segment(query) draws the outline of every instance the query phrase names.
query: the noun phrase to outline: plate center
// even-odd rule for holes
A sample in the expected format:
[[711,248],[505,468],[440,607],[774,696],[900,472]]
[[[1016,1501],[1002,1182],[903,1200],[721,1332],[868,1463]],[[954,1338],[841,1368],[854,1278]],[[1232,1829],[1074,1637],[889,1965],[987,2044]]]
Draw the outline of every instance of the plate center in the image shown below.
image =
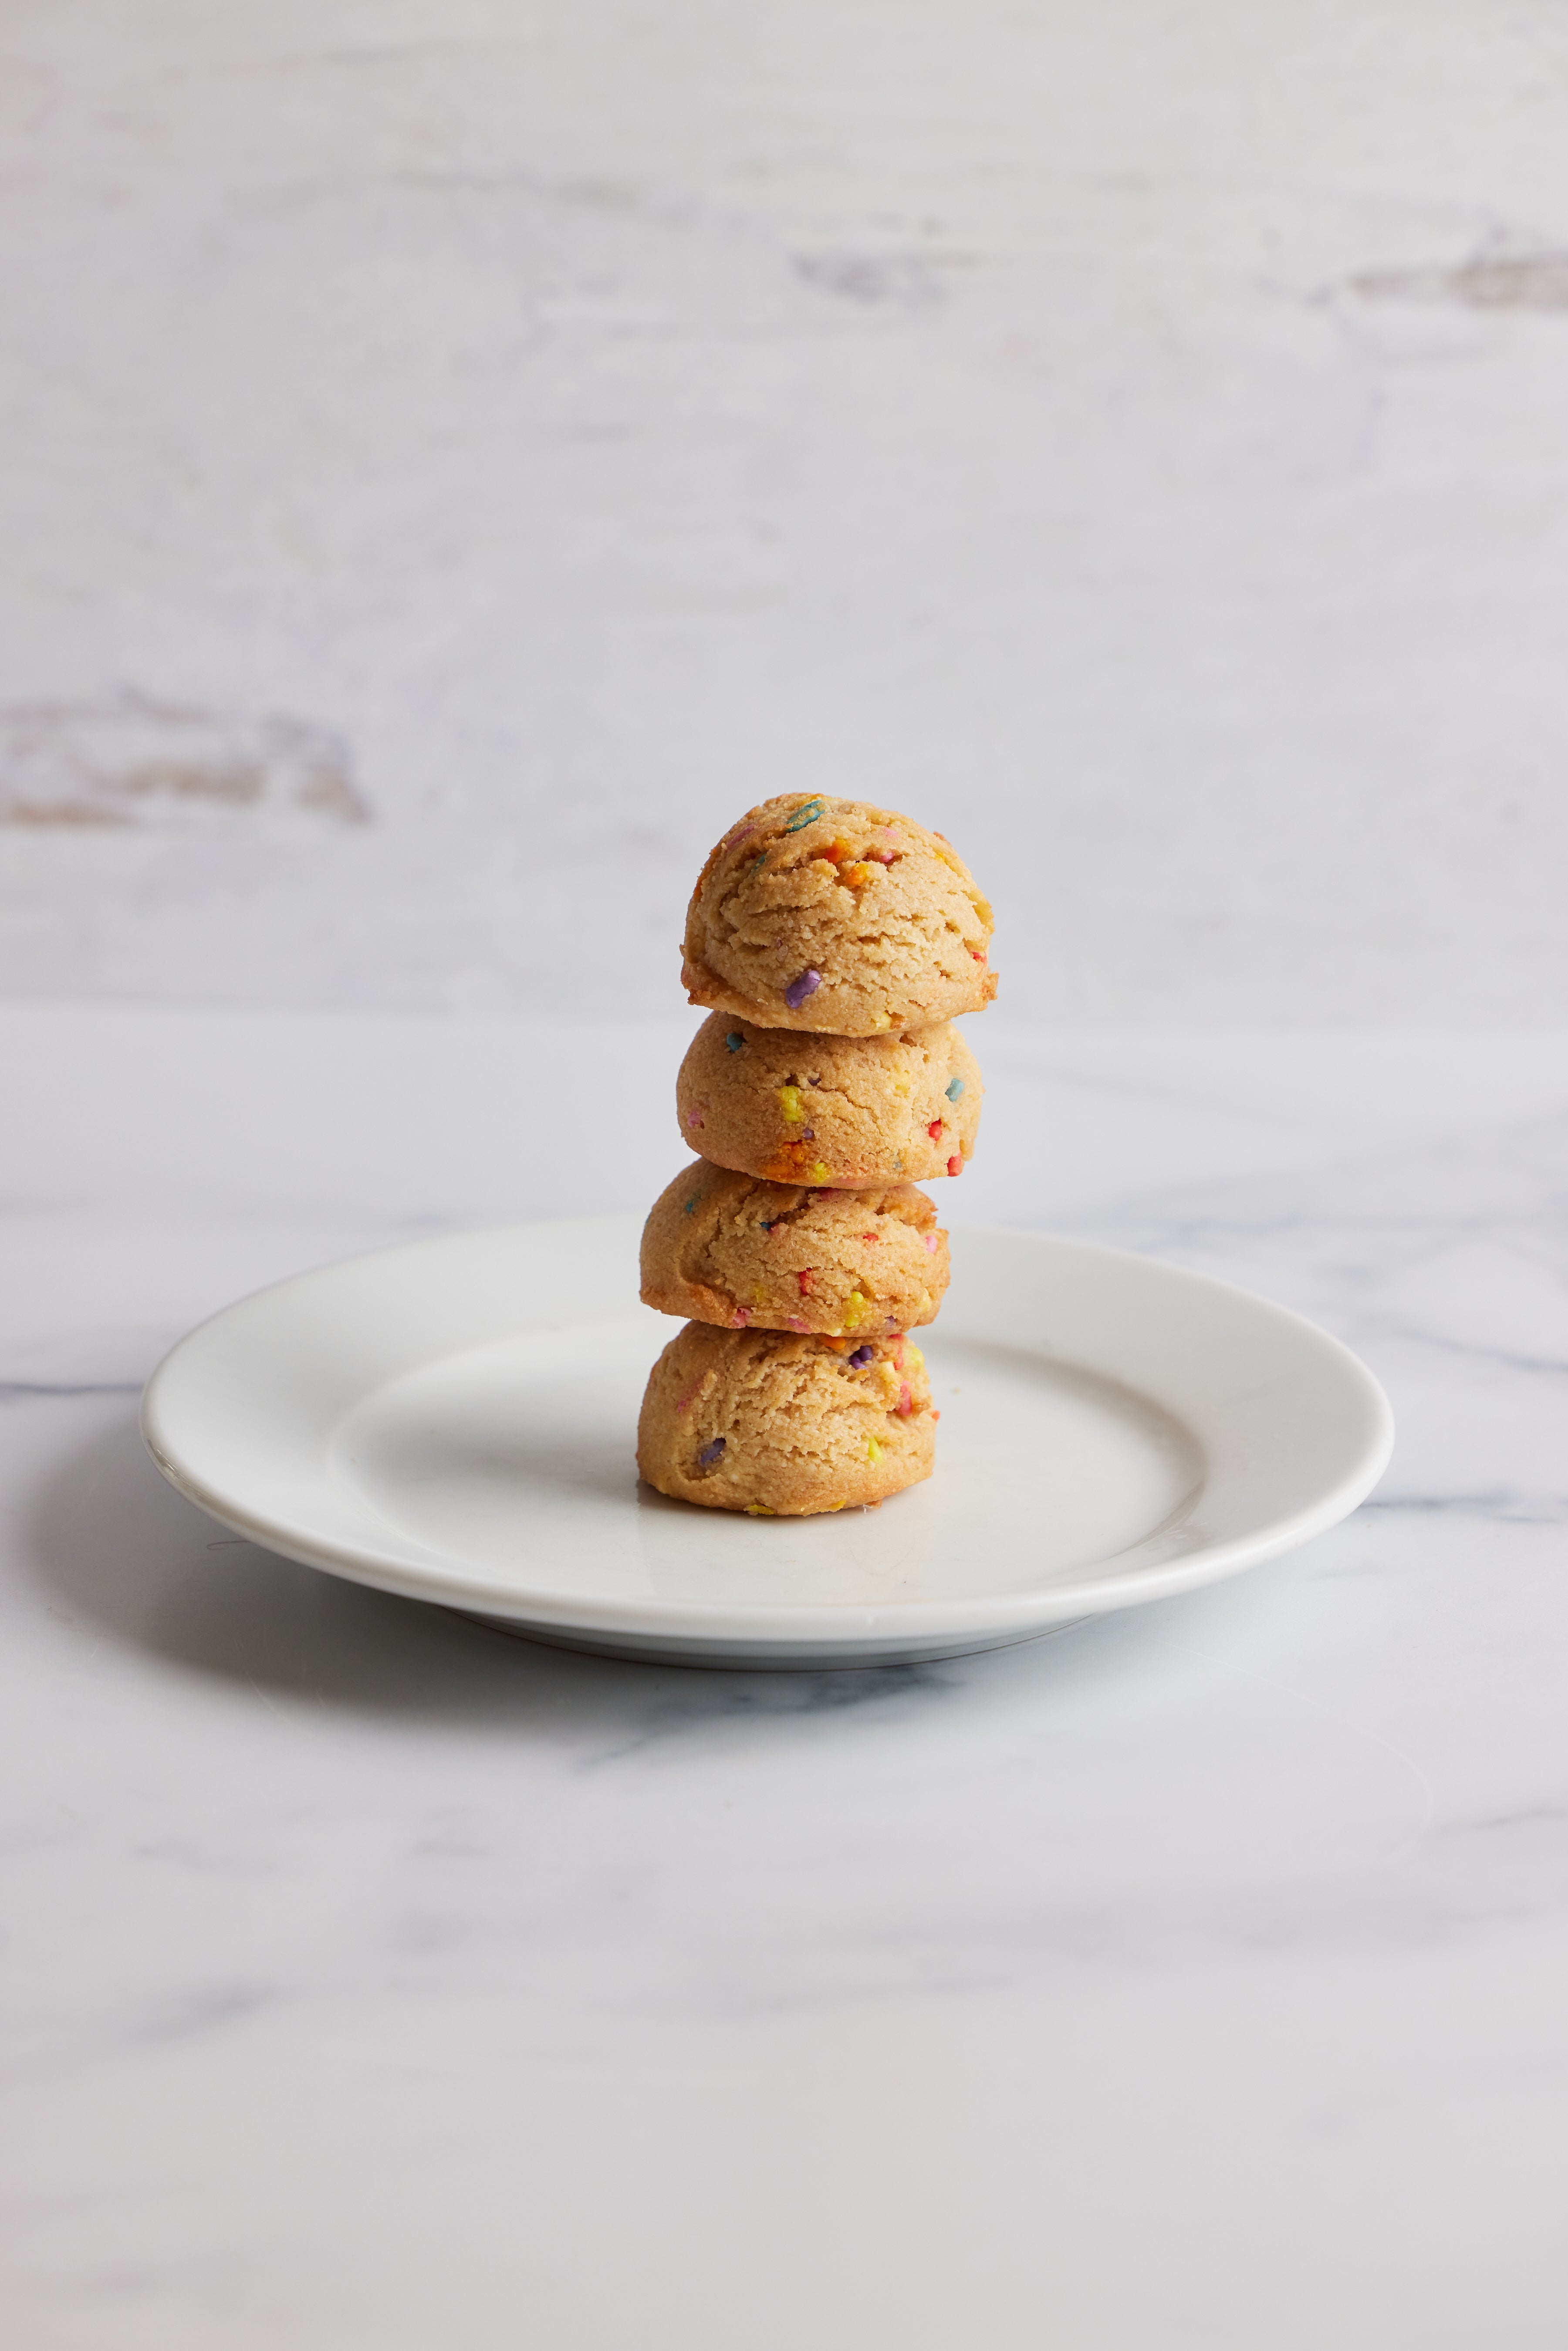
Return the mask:
[[1019,1348],[921,1333],[941,1418],[936,1477],[879,1508],[810,1520],[752,1520],[665,1500],[637,1483],[632,1455],[642,1387],[663,1334],[646,1317],[521,1337],[431,1362],[365,1396],[334,1432],[331,1467],[390,1527],[500,1591],[566,1590],[585,1600],[645,1598],[747,1606],[813,1604],[857,1608],[1020,1591],[1173,1554],[1188,1546],[1180,1530],[1203,1482],[1199,1448],[1178,1421],[1143,1397],[1088,1373]]

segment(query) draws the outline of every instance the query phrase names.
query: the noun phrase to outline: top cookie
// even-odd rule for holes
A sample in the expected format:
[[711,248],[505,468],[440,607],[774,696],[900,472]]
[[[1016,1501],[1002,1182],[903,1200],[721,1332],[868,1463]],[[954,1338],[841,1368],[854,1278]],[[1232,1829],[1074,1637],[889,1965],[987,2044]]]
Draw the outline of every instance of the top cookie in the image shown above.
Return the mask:
[[998,984],[987,963],[992,912],[960,860],[941,837],[894,811],[843,799],[788,794],[753,809],[708,856],[688,909],[682,977],[693,1002],[763,1024],[856,1038],[918,1029],[986,1006]]

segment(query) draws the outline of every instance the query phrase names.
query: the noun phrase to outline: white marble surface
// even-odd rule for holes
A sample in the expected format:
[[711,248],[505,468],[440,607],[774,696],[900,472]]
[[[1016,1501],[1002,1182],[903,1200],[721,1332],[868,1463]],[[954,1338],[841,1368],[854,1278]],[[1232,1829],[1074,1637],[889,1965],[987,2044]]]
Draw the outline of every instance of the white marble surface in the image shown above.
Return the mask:
[[7,0],[0,41],[0,990],[18,994],[613,1015],[674,985],[674,916],[702,850],[755,797],[803,784],[866,790],[943,826],[985,872],[1004,924],[1009,1003],[1030,1020],[1540,1020],[1564,1003],[1568,548],[1568,22],[1559,0]]
[[456,1221],[643,1201],[678,1159],[668,1084],[681,1030],[13,1008],[0,1015],[6,1094],[0,1210],[0,1736],[4,1873],[0,2335],[26,2351],[479,2351],[525,2342],[579,2351],[1082,2346],[1088,2351],[1557,2351],[1568,2328],[1560,2204],[1568,2139],[1568,1739],[1563,1698],[1568,1040],[1542,1035],[1158,1038],[977,1029],[992,1097],[965,1209],[1124,1241],[1243,1280],[1317,1315],[1364,1352],[1394,1394],[1402,1442],[1381,1494],[1332,1538],[1236,1583],[986,1659],[873,1675],[759,1677],[638,1668],[549,1652],[289,1566],[224,1536],[160,1483],[133,1438],[134,1386],[167,1339],[239,1290],[335,1252]]

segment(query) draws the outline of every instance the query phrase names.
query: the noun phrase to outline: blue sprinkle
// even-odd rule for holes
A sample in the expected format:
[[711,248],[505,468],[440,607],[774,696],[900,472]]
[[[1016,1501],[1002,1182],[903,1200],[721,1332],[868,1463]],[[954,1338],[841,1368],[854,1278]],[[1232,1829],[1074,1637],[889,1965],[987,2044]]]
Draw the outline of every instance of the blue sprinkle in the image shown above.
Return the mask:
[[750,871],[754,873],[768,862],[768,852],[763,852],[757,856],[752,862]]
[[721,1458],[727,1449],[727,1440],[721,1437],[713,1440],[699,1452],[697,1458],[699,1467],[711,1467]]
[[825,802],[819,797],[803,804],[795,812],[784,828],[786,833],[794,833],[823,816]]
[[728,1032],[726,1038],[727,1048],[732,1054],[742,1050],[746,1042],[744,1036],[739,1032]]
[[697,1196],[695,1196],[685,1203],[683,1213],[688,1216],[694,1214]]
[[873,1359],[875,1349],[869,1343],[857,1348],[847,1359],[851,1367],[862,1367]]
[[956,1102],[964,1091],[964,1081],[960,1078],[954,1078],[946,1089],[946,1098],[951,1102]]

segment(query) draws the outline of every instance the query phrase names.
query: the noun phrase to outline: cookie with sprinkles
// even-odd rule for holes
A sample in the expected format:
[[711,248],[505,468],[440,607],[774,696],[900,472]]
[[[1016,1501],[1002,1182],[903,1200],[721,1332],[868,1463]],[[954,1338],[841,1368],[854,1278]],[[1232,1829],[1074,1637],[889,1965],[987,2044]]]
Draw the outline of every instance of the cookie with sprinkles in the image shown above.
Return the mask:
[[664,1495],[708,1507],[760,1516],[811,1515],[883,1500],[929,1476],[934,1466],[935,1418],[924,1358],[914,1340],[899,1334],[858,1341],[756,1330],[728,1331],[697,1322],[688,1322],[664,1351],[651,1374],[640,1417],[636,1459],[643,1478]]
[[959,1029],[950,1023],[871,1038],[825,1036],[762,1028],[730,1015],[715,1014],[697,1031],[677,1074],[677,1114],[686,1144],[710,1162],[775,1183],[858,1189],[960,1174],[975,1148],[984,1090],[977,1062]]
[[944,838],[895,811],[841,798],[792,794],[771,799],[748,812],[709,853],[689,905],[685,938],[683,978],[691,1001],[770,1027],[862,1038],[929,1026],[982,1008],[994,998],[998,983],[988,962],[992,912],[966,867]]
[[849,1192],[771,1183],[698,1160],[676,1177],[656,1202],[644,1228],[641,1252],[643,1301],[663,1312],[734,1329],[757,1328],[865,1338],[924,1325],[935,1319],[948,1281],[948,1244],[930,1196],[907,1183]]

